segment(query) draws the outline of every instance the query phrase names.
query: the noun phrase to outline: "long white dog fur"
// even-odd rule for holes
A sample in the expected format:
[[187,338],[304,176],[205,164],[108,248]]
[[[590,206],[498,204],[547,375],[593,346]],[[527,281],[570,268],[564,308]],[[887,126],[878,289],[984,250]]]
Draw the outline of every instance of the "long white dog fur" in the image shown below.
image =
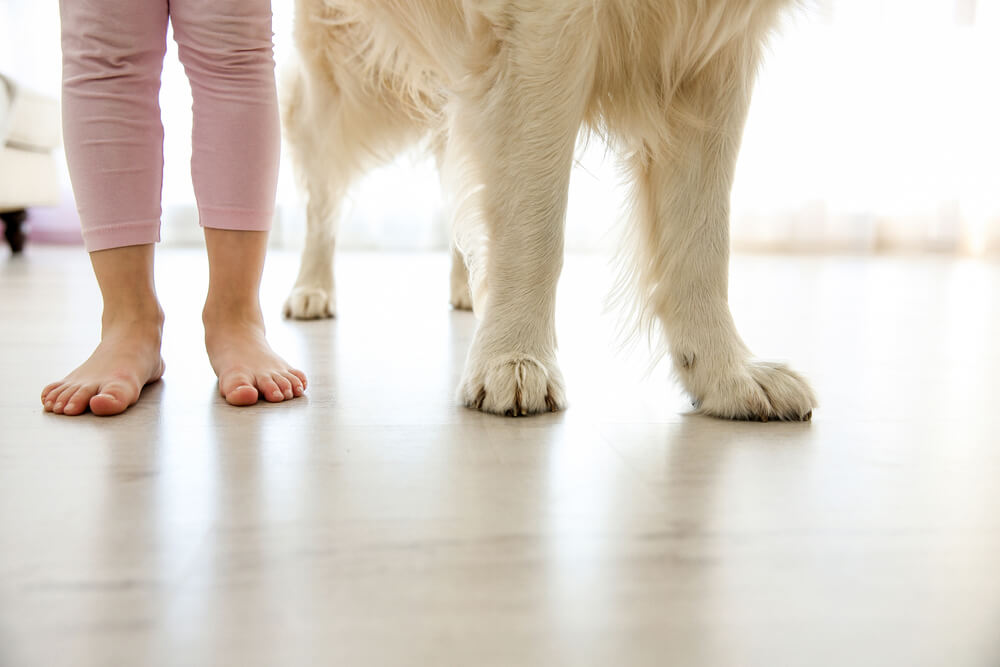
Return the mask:
[[732,419],[809,420],[816,401],[806,381],[782,365],[754,360],[736,330],[728,306],[729,202],[733,173],[756,70],[765,39],[790,0],[297,0],[295,37],[300,60],[283,93],[283,121],[293,158],[307,191],[307,239],[297,283],[286,304],[286,315],[297,318],[332,317],[335,313],[333,254],[339,205],[349,186],[367,171],[426,136],[435,151],[453,217],[452,303],[459,308],[473,307],[480,320],[458,393],[466,405],[492,413],[513,416],[561,409],[565,404],[564,382],[556,360],[555,291],[563,260],[563,232],[572,159],[581,127],[600,134],[619,152],[635,187],[626,272],[637,314],[645,325],[662,329],[678,376],[702,413]]

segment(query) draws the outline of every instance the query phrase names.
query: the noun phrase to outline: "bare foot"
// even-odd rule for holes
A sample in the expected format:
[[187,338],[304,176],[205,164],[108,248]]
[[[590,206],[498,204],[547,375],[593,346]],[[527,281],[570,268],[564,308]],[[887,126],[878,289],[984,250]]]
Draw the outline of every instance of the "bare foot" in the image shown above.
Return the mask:
[[133,321],[116,324],[106,324],[102,332],[102,340],[89,358],[63,380],[48,385],[42,391],[41,400],[46,411],[67,415],[80,415],[89,408],[95,415],[105,416],[119,414],[138,401],[143,386],[158,380],[163,375],[164,365],[160,353],[162,318],[159,322]]
[[260,397],[269,402],[279,402],[303,395],[307,384],[306,375],[301,371],[293,368],[273,351],[266,340],[263,324],[254,317],[237,319],[205,316],[206,346],[211,364],[218,377],[220,393],[231,405],[241,406],[254,405]]

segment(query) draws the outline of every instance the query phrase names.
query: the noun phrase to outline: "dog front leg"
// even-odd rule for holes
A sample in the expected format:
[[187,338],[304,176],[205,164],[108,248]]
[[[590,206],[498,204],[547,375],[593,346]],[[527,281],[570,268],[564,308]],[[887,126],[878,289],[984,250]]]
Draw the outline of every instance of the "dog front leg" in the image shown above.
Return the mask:
[[679,88],[674,104],[683,107],[667,109],[668,140],[660,145],[647,144],[637,147],[632,158],[637,197],[636,260],[639,298],[647,313],[657,317],[663,326],[678,375],[702,413],[724,418],[760,420],[804,420],[810,417],[816,401],[806,381],[782,364],[754,360],[737,332],[728,306],[729,201],[739,144],[749,102],[753,60],[742,51],[724,52]]
[[493,60],[494,71],[480,78],[477,89],[462,93],[455,123],[464,145],[469,147],[482,188],[479,194],[487,239],[484,294],[482,300],[474,283],[472,296],[481,321],[471,346],[459,392],[465,405],[491,413],[512,416],[560,410],[565,406],[564,382],[556,360],[555,304],[556,286],[563,263],[563,231],[572,158],[590,84],[592,56],[587,46],[593,40],[559,40],[566,21],[581,18],[558,16],[559,9],[539,8],[535,21],[512,25]]

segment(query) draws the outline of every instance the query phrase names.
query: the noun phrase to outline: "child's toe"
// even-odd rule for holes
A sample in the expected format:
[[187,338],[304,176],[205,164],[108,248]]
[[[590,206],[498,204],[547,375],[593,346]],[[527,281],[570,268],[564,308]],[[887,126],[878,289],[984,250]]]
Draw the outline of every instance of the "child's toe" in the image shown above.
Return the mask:
[[263,397],[270,402],[281,402],[285,397],[278,385],[271,376],[259,376],[257,385]]
[[250,384],[242,384],[225,394],[226,401],[230,404],[236,406],[247,406],[255,404],[258,400],[259,394],[258,390]]
[[97,394],[90,399],[90,407],[92,412],[97,415],[104,416],[119,414],[125,410],[137,400],[141,388],[135,384],[125,380],[113,380],[102,385]]
[[290,369],[289,373],[297,378],[301,383],[303,391],[307,387],[308,383],[305,373],[299,370],[295,369]]
[[58,395],[54,397],[53,401],[52,412],[59,414],[63,414],[66,405],[79,388],[79,385],[66,385],[59,391]]
[[[50,394],[54,391],[59,387],[63,386],[63,381],[54,382],[44,387],[41,393],[41,400],[43,404],[48,403],[50,404],[54,402],[53,400],[49,400]],[[54,399],[54,397],[59,394],[55,394],[50,397]]]
[[258,391],[255,386],[254,378],[247,372],[238,370],[220,375],[219,383],[220,393],[229,404],[237,406],[253,405],[258,399]]
[[272,378],[282,393],[285,400],[290,399],[294,397],[293,385],[289,378],[282,374],[277,373],[271,376]]
[[91,397],[97,392],[97,385],[84,385],[79,388],[68,400],[63,410],[64,414],[69,415],[77,415],[83,413],[87,408]]

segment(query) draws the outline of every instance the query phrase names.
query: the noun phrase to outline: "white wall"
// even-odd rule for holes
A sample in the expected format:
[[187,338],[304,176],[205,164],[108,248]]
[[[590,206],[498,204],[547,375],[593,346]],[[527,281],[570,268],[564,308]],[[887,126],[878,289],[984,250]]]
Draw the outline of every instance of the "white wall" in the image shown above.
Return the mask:
[[[979,253],[1000,243],[1000,169],[996,167],[1000,138],[1000,0],[814,0],[806,11],[790,20],[774,44],[759,83],[747,129],[733,199],[735,244],[745,247],[867,250],[898,247],[934,248]],[[446,239],[433,167],[429,161],[409,158],[375,173],[354,193],[342,231],[342,247],[441,247]],[[39,90],[58,94],[60,71],[57,5],[56,1],[4,0],[0,6],[0,68]],[[190,96],[172,41],[165,65],[161,101],[165,124],[164,241],[185,242],[198,239],[189,174]],[[604,159],[604,148],[596,143],[582,158],[572,183],[567,242],[572,249],[605,247],[624,196],[612,159]],[[302,241],[302,211],[287,161],[283,162],[275,242],[295,246]],[[274,2],[276,55],[280,68],[291,48],[291,2]]]

